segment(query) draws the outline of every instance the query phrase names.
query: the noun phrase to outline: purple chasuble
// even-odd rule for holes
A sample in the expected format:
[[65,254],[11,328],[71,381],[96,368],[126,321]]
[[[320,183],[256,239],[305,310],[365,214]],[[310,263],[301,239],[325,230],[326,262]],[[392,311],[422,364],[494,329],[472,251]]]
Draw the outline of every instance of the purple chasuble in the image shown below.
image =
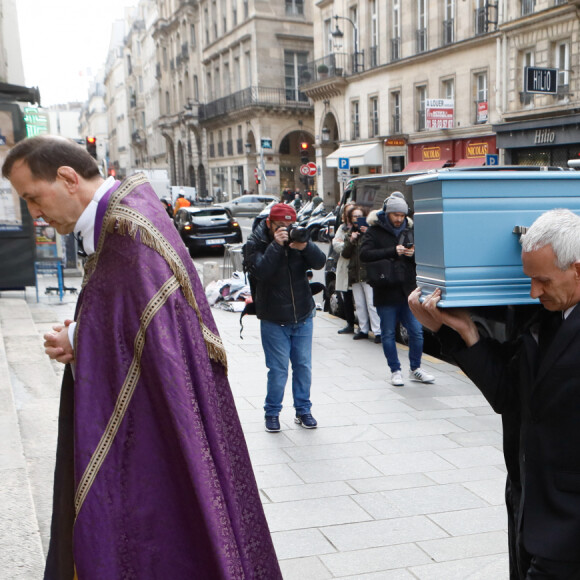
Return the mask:
[[45,580],[72,580],[74,568],[80,580],[155,580],[282,579],[225,370],[225,353],[193,262],[158,197],[142,175],[136,175],[105,195],[98,206],[96,229],[98,240],[95,254],[89,258],[76,314],[75,377],[66,369],[61,400],[52,533]]

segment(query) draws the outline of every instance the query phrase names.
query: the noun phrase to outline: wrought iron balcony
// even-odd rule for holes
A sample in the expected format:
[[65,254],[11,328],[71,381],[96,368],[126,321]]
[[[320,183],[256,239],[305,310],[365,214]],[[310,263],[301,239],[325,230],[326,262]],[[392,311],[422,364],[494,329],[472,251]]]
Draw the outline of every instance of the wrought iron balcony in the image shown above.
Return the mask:
[[[347,76],[353,74],[355,67],[354,54],[352,55],[345,53],[333,53],[299,67],[298,72],[299,77],[298,81],[300,86],[306,85],[328,79]],[[364,70],[364,60],[361,67],[360,57],[358,71]]]
[[443,21],[443,45],[447,45],[451,44],[455,41],[454,34],[454,19],[448,19]]
[[416,47],[417,53],[421,53],[427,51],[427,28],[416,29]]
[[199,119],[205,121],[231,112],[236,111],[250,107],[260,107],[273,108],[311,110],[312,106],[307,97],[298,90],[293,89],[275,88],[255,86],[238,91],[227,96],[199,106]]
[[396,61],[400,59],[401,57],[401,37],[391,38],[391,61]]

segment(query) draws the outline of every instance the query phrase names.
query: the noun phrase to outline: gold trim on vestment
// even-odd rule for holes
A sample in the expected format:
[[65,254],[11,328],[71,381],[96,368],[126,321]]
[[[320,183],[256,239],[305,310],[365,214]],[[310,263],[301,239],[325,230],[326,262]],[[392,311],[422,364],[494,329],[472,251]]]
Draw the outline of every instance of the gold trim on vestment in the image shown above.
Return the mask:
[[195,312],[198,319],[208,354],[211,359],[223,365],[227,372],[227,356],[221,338],[207,327],[204,322],[195,297],[187,269],[176,251],[149,219],[135,209],[119,204],[137,186],[147,183],[146,177],[142,174],[137,174],[124,181],[119,188],[112,193],[103,219],[102,228],[95,254],[88,258],[85,264],[85,277],[82,284],[85,285],[95,268],[107,233],[117,233],[121,235],[130,235],[134,240],[139,232],[139,241],[154,250],[165,260],[180,283],[182,291],[188,302]]
[[75,512],[77,517],[91,487],[107,455],[111,448],[116,435],[127,410],[141,373],[141,356],[144,348],[147,328],[157,313],[164,305],[167,300],[174,292],[180,288],[180,282],[173,276],[165,282],[165,283],[147,305],[140,319],[140,327],[135,338],[133,358],[124,382],[121,388],[112,414],[101,438],[86,468],[75,493]]

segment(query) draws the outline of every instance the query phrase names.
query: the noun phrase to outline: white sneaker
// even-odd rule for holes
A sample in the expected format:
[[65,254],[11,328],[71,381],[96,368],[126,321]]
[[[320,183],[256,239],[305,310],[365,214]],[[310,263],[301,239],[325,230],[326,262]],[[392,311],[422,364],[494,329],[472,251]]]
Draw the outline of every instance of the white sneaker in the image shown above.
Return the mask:
[[392,385],[395,386],[402,386],[404,385],[403,376],[402,378],[402,373],[400,370],[392,373],[391,380]]
[[435,379],[434,376],[426,372],[420,368],[409,371],[409,376],[411,380],[420,382],[425,383],[433,383]]

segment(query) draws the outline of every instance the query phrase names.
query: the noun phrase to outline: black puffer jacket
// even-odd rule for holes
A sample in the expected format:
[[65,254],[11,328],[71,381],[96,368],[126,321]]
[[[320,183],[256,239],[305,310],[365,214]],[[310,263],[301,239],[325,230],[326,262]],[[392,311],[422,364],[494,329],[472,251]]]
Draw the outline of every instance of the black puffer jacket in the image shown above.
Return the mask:
[[374,211],[368,216],[367,220],[369,227],[363,236],[360,249],[360,257],[363,262],[371,262],[386,258],[397,260],[404,268],[404,279],[402,283],[384,286],[373,287],[373,301],[375,306],[382,306],[407,301],[407,297],[416,287],[416,274],[414,257],[399,256],[396,251],[396,245],[414,241],[413,222],[408,216],[406,220],[406,225],[403,231],[397,236],[386,214],[382,211]]
[[256,313],[258,318],[281,324],[288,324],[305,321],[310,315],[315,306],[306,273],[310,269],[321,269],[325,264],[326,258],[324,254],[313,242],[309,241],[305,249],[301,252],[275,242],[264,219],[246,241],[246,256],[250,273],[256,280],[255,299]]

